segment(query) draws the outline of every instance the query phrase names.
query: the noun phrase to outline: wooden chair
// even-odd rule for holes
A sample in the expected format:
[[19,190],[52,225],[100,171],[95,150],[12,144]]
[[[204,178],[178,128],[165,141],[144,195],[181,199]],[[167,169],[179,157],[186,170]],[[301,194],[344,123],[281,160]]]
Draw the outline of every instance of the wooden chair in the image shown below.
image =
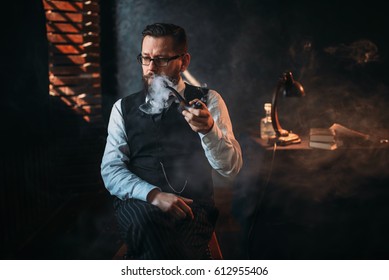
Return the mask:
[[211,239],[209,243],[208,248],[210,252],[210,258],[216,260],[222,260],[223,258],[223,257],[218,241],[215,231],[214,231],[212,235]]

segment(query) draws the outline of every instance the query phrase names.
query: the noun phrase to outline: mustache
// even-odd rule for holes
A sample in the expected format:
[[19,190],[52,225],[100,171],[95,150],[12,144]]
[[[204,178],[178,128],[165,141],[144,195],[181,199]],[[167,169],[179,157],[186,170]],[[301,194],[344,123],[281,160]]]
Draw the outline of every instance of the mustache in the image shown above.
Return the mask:
[[145,79],[149,79],[154,77],[155,76],[157,75],[153,73],[150,73],[142,76],[144,80]]

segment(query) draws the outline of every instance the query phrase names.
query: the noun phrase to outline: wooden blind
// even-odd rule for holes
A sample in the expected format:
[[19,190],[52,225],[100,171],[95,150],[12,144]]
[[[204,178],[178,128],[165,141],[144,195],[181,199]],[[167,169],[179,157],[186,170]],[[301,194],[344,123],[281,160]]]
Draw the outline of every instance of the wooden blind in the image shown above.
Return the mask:
[[99,39],[99,9],[98,0],[87,0],[65,1],[43,0],[46,17],[47,36],[49,43],[49,63],[50,95],[61,100],[71,109],[82,116],[85,121],[94,124],[102,124],[101,102],[100,50]]

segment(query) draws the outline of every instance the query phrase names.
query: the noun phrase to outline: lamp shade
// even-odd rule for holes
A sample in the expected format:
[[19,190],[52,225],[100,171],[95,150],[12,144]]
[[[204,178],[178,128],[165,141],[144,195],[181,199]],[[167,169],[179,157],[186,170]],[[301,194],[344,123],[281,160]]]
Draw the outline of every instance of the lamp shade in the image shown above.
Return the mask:
[[286,72],[282,74],[283,86],[282,95],[285,97],[301,97],[305,96],[305,92],[303,86],[297,81],[295,81],[291,72]]

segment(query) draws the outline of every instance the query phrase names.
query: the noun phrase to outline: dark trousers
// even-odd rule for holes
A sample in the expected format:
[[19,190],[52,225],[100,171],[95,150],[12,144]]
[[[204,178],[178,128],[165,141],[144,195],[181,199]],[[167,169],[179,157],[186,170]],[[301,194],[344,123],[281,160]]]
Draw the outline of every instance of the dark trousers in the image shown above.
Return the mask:
[[191,206],[194,216],[194,220],[189,219],[177,220],[169,214],[163,212],[157,207],[148,203],[139,200],[131,199],[123,201],[119,199],[115,199],[114,206],[119,228],[128,247],[128,257],[135,259],[203,259],[207,258],[208,244],[214,229],[217,217],[217,210],[213,207],[201,205],[194,202]]

